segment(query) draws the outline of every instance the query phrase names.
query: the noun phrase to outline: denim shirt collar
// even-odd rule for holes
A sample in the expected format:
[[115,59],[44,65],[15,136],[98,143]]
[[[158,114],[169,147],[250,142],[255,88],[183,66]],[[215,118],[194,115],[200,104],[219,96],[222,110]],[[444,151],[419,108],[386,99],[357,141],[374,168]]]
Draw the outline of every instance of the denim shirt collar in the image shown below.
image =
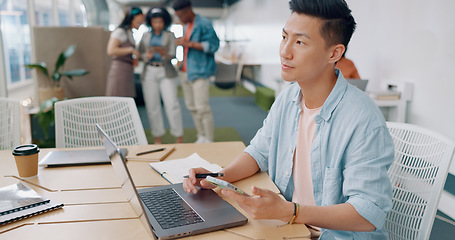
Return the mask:
[[[316,124],[320,124],[323,120],[327,122],[331,119],[332,113],[336,108],[343,97],[346,91],[348,82],[346,80],[339,69],[335,69],[335,73],[338,77],[335,85],[331,92],[325,101],[323,105],[319,114],[315,116],[314,120],[315,120]],[[302,96],[302,91],[299,87],[299,90],[295,96],[291,100],[299,109],[301,108],[300,103]]]
[[317,124],[320,124],[323,120],[327,122],[329,121],[332,116],[333,111],[335,110],[338,105],[345,94],[346,92],[348,82],[346,80],[339,69],[335,69],[335,73],[338,77],[335,85],[331,92],[325,101],[322,107],[320,112],[314,119]]
[[[194,30],[194,26],[200,25],[199,24],[201,20],[201,16],[199,14],[195,14],[195,18],[193,20],[193,28]],[[189,24],[185,24],[184,26],[184,30],[186,31],[188,27]]]
[[[299,88],[299,89],[295,95],[291,100],[292,103],[296,105],[299,109],[301,108],[300,104],[302,96],[303,96],[302,93],[302,91],[300,87]],[[293,83],[296,84],[298,83]]]

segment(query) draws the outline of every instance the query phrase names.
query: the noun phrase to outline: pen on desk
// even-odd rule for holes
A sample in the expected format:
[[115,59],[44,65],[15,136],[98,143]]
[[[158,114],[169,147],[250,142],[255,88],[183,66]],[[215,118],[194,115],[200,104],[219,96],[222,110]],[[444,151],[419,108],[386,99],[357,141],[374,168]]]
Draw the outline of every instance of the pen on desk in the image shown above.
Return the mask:
[[156,149],[142,152],[136,153],[136,156],[144,155],[145,154],[157,152],[165,150],[165,148],[158,148],[160,149]]
[[[202,174],[196,174],[196,178],[206,178],[208,176],[215,177],[219,177],[224,176],[224,173],[204,173]],[[187,175],[185,176],[183,177],[185,178],[189,178],[189,176]]]

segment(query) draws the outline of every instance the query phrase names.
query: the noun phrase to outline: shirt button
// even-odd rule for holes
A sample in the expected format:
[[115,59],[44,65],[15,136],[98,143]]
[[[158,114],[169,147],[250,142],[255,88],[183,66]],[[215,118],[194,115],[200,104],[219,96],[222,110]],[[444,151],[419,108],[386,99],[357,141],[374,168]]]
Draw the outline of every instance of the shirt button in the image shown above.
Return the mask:
[[292,148],[289,148],[289,152],[292,153]]
[[290,175],[288,171],[284,173],[287,175],[285,176],[289,176]]

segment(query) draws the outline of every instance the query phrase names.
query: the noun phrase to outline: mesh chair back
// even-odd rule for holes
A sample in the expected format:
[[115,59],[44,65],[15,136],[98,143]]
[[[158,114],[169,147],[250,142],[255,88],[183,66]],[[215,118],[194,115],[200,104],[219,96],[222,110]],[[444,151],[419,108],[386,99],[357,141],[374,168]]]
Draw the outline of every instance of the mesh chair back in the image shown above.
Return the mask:
[[98,123],[111,137],[119,146],[138,145],[144,145],[148,144],[136,105],[133,98],[121,97],[87,97],[62,101],[55,103],[56,144],[56,148],[67,148],[97,146],[104,146],[95,127],[95,123]]
[[217,72],[216,72],[214,84],[218,87],[222,89],[229,89],[235,87],[238,82],[240,82],[240,77],[238,74],[240,70],[239,68],[240,64],[232,64],[230,65],[222,63],[218,63],[217,66]]
[[21,141],[20,136],[20,107],[19,100],[12,99],[0,97],[0,150],[5,150],[9,149],[10,150],[14,148],[15,146],[19,145]]
[[389,234],[389,239],[429,239],[437,208],[447,175],[451,160],[454,153],[455,143],[451,140],[439,134],[414,125],[402,123],[394,123],[388,122],[388,128],[395,143],[395,159],[388,172],[392,184],[393,194],[393,204],[392,209],[387,216],[385,226]]

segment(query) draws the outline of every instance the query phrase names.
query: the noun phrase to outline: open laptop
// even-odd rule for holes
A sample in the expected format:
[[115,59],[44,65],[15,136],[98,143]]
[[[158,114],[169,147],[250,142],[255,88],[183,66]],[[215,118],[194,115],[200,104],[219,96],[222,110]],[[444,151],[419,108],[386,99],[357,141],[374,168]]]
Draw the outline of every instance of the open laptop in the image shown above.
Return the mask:
[[117,146],[103,130],[96,124],[97,129],[103,140],[107,154],[109,155],[113,167],[122,184],[122,188],[128,200],[138,215],[145,227],[149,232],[152,237],[159,239],[171,239],[208,232],[241,225],[247,223],[247,218],[231,205],[222,199],[213,190],[201,190],[196,194],[188,193],[184,191],[181,183],[137,190],[133,182],[129,171],[126,165],[126,149],[120,150]]
[[358,88],[363,91],[365,91],[368,83],[368,80],[366,79],[347,79],[348,82],[352,85]]

